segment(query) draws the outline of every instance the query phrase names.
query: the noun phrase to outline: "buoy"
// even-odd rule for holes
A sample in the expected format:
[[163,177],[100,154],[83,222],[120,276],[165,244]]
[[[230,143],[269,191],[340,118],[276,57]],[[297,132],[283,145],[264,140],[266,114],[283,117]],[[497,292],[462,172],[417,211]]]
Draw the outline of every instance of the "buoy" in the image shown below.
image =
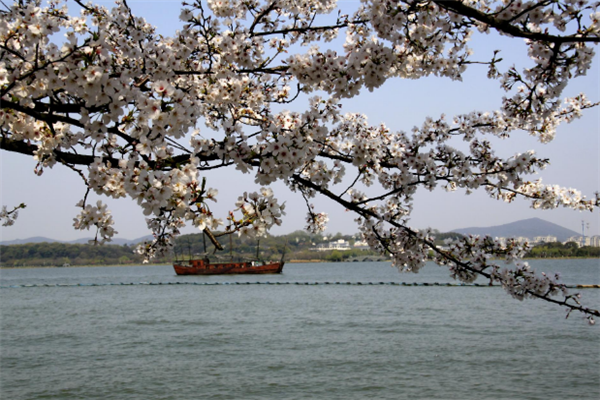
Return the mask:
[[[188,282],[177,281],[173,282],[137,282],[93,283],[49,283],[27,284],[0,286],[1,289],[16,288],[55,287],[83,287],[106,286],[125,286],[148,285],[185,285],[208,286],[231,285],[329,285],[348,285],[352,286],[375,285],[416,286],[422,287],[429,286],[464,287],[501,287],[497,285],[492,286],[488,284],[476,283],[430,283],[426,282],[422,283],[394,282],[396,281],[384,282],[331,282],[327,281],[323,282],[277,282],[267,281],[245,282],[196,282],[198,281]],[[600,285],[596,284],[586,284],[584,285],[565,285],[565,287],[572,289],[600,289]]]

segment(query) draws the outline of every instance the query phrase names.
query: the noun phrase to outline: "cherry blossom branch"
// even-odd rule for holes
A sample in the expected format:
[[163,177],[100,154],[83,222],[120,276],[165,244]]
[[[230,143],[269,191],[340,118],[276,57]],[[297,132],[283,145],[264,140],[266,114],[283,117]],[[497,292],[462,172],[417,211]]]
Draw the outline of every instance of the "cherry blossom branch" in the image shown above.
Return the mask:
[[[518,37],[539,41],[558,43],[583,43],[587,42],[596,43],[600,43],[600,37],[588,36],[584,36],[579,32],[573,35],[561,36],[538,32],[526,31],[515,26],[510,23],[514,19],[519,17],[516,16],[508,21],[501,20],[467,5],[461,1],[457,0],[432,0],[436,5],[441,8],[476,20],[492,27],[499,31]],[[529,10],[523,10],[518,16],[526,14]],[[549,4],[552,2],[546,2]]]
[[2,222],[2,226],[8,227],[13,225],[18,218],[19,210],[26,208],[26,203],[22,203],[17,206],[13,207],[12,210],[7,210],[7,206],[3,205],[0,214],[0,222]]
[[[439,248],[428,238],[409,228],[394,221],[382,219],[380,215],[371,208],[360,207],[357,203],[347,201],[336,195],[327,189],[319,186],[310,181],[295,174],[292,178],[296,183],[309,188],[319,193],[361,216],[366,220],[373,219],[387,223],[400,230],[415,242],[419,242],[438,255],[437,263],[444,264],[451,263],[460,270],[455,272],[456,276],[462,271],[467,271],[473,276],[480,275],[492,281],[497,281],[510,293],[518,298],[523,299],[525,295],[547,301],[551,303],[567,307],[570,311],[578,311],[588,316],[590,323],[594,323],[592,317],[600,317],[600,311],[583,306],[577,301],[576,296],[567,295],[565,285],[547,280],[545,274],[541,279],[540,284],[532,274],[529,278],[533,280],[533,285],[542,285],[540,289],[535,290],[511,281],[516,276],[522,276],[528,269],[519,267],[513,277],[510,271],[501,273],[498,267],[486,265],[485,261],[478,267],[470,262],[461,261],[461,257],[455,256],[452,251],[445,251]],[[385,243],[390,240],[379,235],[373,226],[373,231],[379,243],[394,256],[398,249],[394,249]],[[565,297],[562,301],[550,297],[560,292],[564,293]],[[491,253],[497,255],[510,253],[509,251],[501,248]],[[486,241],[491,241],[491,238],[485,238],[479,242],[485,245]],[[462,249],[460,255],[465,256],[465,248],[456,247]],[[472,256],[479,252],[479,248],[471,253]],[[493,272],[485,272],[486,268],[491,268]],[[576,300],[574,304],[568,300]],[[525,281],[524,285],[531,285]],[[480,256],[476,255],[475,260]]]

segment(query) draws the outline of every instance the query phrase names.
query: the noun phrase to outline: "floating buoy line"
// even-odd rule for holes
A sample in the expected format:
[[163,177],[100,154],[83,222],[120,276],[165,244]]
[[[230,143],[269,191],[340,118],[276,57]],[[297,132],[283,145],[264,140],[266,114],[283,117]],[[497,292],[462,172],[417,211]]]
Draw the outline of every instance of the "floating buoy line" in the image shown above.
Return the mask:
[[[245,282],[179,282],[135,282],[127,283],[123,282],[119,283],[47,283],[31,284],[9,285],[0,285],[1,289],[14,288],[56,287],[82,287],[105,286],[166,286],[183,285],[206,286],[246,285],[306,285],[311,286],[334,285],[365,286],[383,285],[394,286],[414,286],[419,287],[432,286],[455,287],[501,287],[498,285],[494,285],[475,283],[470,284],[464,283],[423,283],[391,282],[289,282],[267,281]],[[570,289],[577,289],[600,288],[600,285],[565,285]]]

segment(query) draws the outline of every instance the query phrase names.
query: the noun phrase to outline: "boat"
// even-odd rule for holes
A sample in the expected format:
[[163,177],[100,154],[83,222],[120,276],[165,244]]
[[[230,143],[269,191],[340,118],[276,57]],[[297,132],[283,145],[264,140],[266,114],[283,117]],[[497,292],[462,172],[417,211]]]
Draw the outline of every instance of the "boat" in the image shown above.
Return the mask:
[[172,264],[177,275],[210,275],[233,274],[277,274],[282,272],[284,265],[283,259],[281,262],[254,262],[256,261],[243,262],[210,263],[209,259],[192,259],[183,261],[176,261]]
[[[225,262],[211,263],[206,252],[206,246],[205,237],[209,237],[216,249],[223,250],[223,248],[217,240],[215,235],[206,228],[203,232],[205,254],[202,258],[182,260],[175,260],[173,264],[174,269],[177,275],[214,275],[237,274],[277,274],[282,272],[284,265],[285,248],[279,262],[251,261],[231,262]],[[259,242],[257,242],[257,247],[256,260],[259,260]],[[232,247],[230,235],[230,251]],[[233,253],[230,258],[233,259]]]

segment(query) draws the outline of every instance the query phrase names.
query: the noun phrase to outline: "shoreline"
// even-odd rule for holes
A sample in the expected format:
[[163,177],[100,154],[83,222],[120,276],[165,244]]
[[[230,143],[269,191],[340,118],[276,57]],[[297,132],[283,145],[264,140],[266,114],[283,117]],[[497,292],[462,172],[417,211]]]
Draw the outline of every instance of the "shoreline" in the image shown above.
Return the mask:
[[71,265],[66,267],[64,266],[34,266],[36,265],[28,266],[18,266],[14,267],[6,266],[0,266],[0,270],[19,269],[29,269],[36,268],[36,269],[40,268],[44,269],[53,268],[67,269],[72,268],[78,268],[101,267],[134,267],[157,266],[171,266],[171,264],[163,263],[152,263],[148,264],[117,264],[95,265]]
[[[80,265],[58,266],[46,266],[41,265],[21,266],[12,267],[10,266],[0,266],[0,270],[18,269],[49,268],[61,268],[65,269],[72,268],[106,267],[134,267],[157,266],[173,266],[169,263],[151,263],[147,264],[111,264],[89,265]],[[299,260],[296,259],[292,260],[286,261],[287,264],[297,264],[336,263],[342,262],[355,263],[351,261],[331,261],[314,259],[308,260]],[[547,257],[542,258],[524,258],[525,261],[532,260],[575,260],[596,259],[600,261],[600,257]],[[390,262],[390,260],[384,261],[367,261],[370,262]]]

